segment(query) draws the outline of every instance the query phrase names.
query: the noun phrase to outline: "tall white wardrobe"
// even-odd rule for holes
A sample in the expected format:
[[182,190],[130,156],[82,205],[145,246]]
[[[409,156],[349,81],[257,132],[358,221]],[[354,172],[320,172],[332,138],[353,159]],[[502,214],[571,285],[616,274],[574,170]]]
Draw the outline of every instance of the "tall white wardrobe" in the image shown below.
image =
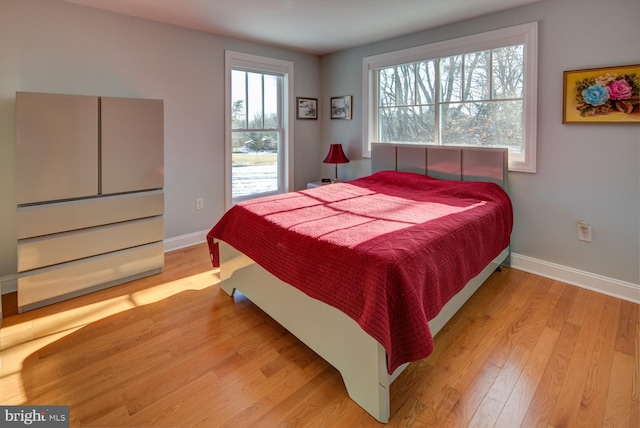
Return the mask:
[[164,122],[163,101],[154,100],[22,92],[16,92],[17,163],[18,307],[21,312],[160,272],[164,265],[164,192]]

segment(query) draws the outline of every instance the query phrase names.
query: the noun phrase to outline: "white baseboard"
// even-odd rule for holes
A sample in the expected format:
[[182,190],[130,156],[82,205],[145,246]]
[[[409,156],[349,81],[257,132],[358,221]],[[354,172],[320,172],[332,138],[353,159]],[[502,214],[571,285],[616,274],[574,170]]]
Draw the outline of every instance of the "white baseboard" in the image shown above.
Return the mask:
[[199,244],[206,242],[206,236],[209,231],[209,229],[192,233],[172,238],[168,238],[164,240],[165,252],[168,252],[187,247]]
[[514,253],[511,253],[511,264],[512,268],[524,271],[587,289],[635,303],[640,303],[640,285],[631,283],[568,267]]

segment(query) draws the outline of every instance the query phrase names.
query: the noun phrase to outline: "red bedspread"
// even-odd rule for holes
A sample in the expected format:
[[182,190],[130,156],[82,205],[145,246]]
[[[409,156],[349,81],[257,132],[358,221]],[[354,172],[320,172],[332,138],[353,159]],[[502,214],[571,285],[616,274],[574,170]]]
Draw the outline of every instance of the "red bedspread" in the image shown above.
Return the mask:
[[498,185],[491,183],[444,181],[406,172],[383,171],[360,179],[241,203],[229,210],[207,235],[214,266],[218,266],[218,254],[214,238],[224,241],[248,256],[272,274],[307,294],[340,310],[352,318],[387,350],[389,374],[403,363],[426,358],[432,351],[434,342],[427,322],[437,315],[443,306],[509,244],[513,221],[512,207],[509,197]]

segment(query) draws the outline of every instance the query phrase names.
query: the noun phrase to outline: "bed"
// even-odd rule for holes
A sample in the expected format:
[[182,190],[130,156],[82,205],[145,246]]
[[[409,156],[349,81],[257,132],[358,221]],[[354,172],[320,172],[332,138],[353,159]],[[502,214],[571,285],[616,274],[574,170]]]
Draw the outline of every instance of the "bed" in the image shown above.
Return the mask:
[[239,291],[341,372],[349,397],[380,422],[389,422],[389,387],[409,363],[426,357],[433,351],[433,337],[499,265],[507,262],[513,218],[511,203],[507,195],[507,150],[433,146],[374,144],[372,148],[372,175],[354,180],[250,201],[235,206],[226,213],[206,236],[213,265],[220,268],[221,288],[230,296]]

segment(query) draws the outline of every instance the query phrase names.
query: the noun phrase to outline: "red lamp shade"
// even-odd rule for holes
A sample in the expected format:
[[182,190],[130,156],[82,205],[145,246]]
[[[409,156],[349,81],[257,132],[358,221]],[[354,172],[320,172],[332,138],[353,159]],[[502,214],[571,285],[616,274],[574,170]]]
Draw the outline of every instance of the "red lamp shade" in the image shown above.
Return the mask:
[[336,182],[338,181],[337,164],[340,163],[348,163],[349,159],[345,155],[342,149],[342,144],[331,144],[330,149],[328,154],[322,163],[331,163],[335,164],[335,177],[333,181]]
[[322,163],[332,163],[336,164],[341,163],[347,163],[351,161],[347,158],[344,153],[341,144],[331,144],[330,149],[328,154]]

